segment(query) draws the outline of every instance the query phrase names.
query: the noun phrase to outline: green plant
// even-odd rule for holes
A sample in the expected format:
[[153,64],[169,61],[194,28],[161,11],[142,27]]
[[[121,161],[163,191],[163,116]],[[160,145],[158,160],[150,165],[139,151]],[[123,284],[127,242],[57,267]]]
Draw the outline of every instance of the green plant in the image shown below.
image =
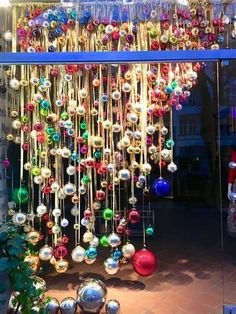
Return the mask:
[[[32,307],[40,301],[40,296],[42,293],[42,289],[36,289],[36,282],[33,276],[32,278],[33,273],[30,267],[29,263],[24,261],[24,255],[28,248],[24,233],[20,233],[20,228],[14,225],[10,222],[0,224],[0,272],[4,272],[9,276],[11,288],[15,295],[14,301],[17,308],[21,308],[21,312],[24,314],[32,314]],[[0,284],[0,293],[6,292],[7,287],[6,283],[2,282]]]

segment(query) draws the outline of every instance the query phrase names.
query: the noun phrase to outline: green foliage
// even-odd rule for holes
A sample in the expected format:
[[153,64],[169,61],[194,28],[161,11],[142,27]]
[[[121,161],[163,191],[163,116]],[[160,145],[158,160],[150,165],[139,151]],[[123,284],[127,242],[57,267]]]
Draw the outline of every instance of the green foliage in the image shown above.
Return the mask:
[[[31,277],[33,274],[31,269],[29,263],[24,261],[24,257],[25,253],[28,249],[26,240],[25,239],[25,234],[20,233],[19,228],[12,224],[7,222],[8,223],[0,224],[0,271],[7,273],[10,279],[11,287],[14,292],[15,296],[15,301],[17,305],[23,309],[20,311],[24,314],[30,314],[32,307],[40,302],[40,297],[42,290],[35,288],[35,280]],[[0,285],[0,293],[3,293],[7,288],[2,282]]]

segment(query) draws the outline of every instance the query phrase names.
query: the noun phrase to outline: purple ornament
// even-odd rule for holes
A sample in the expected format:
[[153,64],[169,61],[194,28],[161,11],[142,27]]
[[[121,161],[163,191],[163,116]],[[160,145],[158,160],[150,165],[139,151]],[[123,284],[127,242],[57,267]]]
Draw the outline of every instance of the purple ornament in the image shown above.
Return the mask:
[[2,161],[2,164],[4,168],[6,168],[10,166],[10,163],[8,159],[6,159]]
[[152,191],[155,196],[164,197],[169,195],[171,188],[170,183],[166,180],[162,178],[161,178],[154,180],[154,181],[152,185]]

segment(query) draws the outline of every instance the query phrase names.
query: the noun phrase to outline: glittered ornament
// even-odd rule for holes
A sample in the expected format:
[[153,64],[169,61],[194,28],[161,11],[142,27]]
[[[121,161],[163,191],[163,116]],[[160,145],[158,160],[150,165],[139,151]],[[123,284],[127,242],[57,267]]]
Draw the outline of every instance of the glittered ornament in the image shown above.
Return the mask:
[[162,178],[161,178],[154,180],[154,181],[152,185],[152,191],[155,196],[157,196],[164,197],[169,195],[171,189],[170,184],[168,181]]
[[152,274],[156,271],[157,267],[157,257],[150,251],[145,248],[143,248],[135,253],[132,259],[132,265],[136,273],[137,273],[142,276],[148,276]]

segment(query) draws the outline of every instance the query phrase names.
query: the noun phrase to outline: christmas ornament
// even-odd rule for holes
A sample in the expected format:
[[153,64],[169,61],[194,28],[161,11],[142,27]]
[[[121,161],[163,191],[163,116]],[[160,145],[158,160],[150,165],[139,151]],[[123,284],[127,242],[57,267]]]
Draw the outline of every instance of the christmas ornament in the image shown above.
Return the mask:
[[132,259],[132,265],[136,273],[142,276],[148,276],[155,272],[157,267],[157,259],[155,255],[150,251],[145,248],[143,248],[135,253]]
[[119,314],[120,312],[120,303],[116,300],[112,299],[108,301],[107,302],[105,307],[106,311],[106,314]]
[[166,180],[162,178],[161,178],[154,180],[152,187],[153,194],[156,196],[164,197],[169,195],[170,191],[170,183]]
[[98,313],[103,307],[105,303],[106,299],[107,290],[105,284],[99,280],[93,279],[87,279],[82,283],[78,289],[77,294],[77,303],[82,310],[83,311],[89,313]]
[[48,261],[52,258],[53,254],[53,248],[46,244],[45,246],[44,244],[44,246],[40,248],[39,253],[39,258],[43,261]]
[[59,312],[60,306],[60,305],[57,299],[52,297],[50,297],[50,299],[44,304],[44,308],[48,314],[57,314]]
[[76,313],[77,305],[75,299],[71,297],[66,297],[68,298],[63,299],[61,303],[60,304],[60,310],[61,314],[72,314]]
[[120,264],[119,260],[115,259],[111,257],[111,258],[106,259],[104,263],[105,271],[110,275],[114,275],[118,273],[120,269]]
[[135,247],[132,245],[134,244],[128,243],[126,244],[122,247],[122,253],[124,258],[131,259],[135,253]]

